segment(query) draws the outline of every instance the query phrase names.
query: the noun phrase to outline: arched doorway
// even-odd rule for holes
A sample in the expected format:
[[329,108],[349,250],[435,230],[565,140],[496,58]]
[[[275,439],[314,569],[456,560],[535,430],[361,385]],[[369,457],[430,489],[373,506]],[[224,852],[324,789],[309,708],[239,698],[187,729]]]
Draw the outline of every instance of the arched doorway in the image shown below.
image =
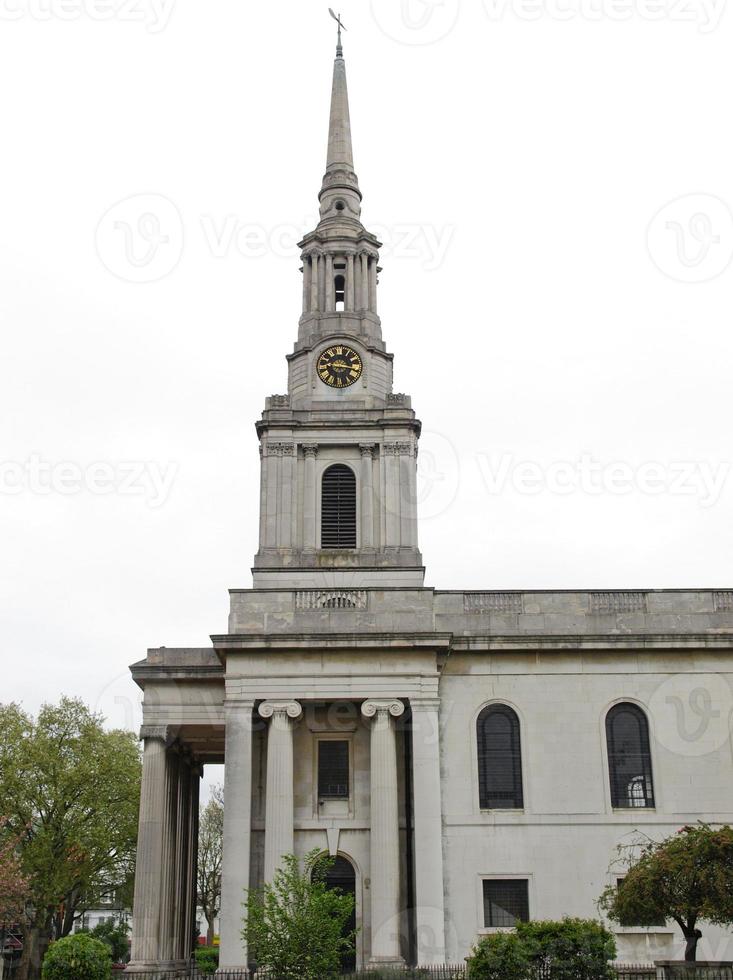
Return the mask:
[[[356,927],[356,876],[354,867],[349,860],[339,855],[335,859],[328,872],[325,879],[326,886],[330,889],[339,888],[343,894],[351,894],[355,900],[354,909],[351,918],[344,928],[346,933],[353,932]],[[342,958],[342,971],[346,973],[354,971],[356,967],[356,959],[355,950]]]

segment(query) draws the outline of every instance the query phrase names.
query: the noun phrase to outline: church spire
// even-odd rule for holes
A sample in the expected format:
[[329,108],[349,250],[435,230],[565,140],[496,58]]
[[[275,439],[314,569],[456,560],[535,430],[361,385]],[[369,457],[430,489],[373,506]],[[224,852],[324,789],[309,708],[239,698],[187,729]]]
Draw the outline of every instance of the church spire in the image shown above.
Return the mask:
[[348,93],[341,35],[341,30],[345,29],[339,17],[329,8],[331,15],[338,22],[338,33],[336,53],[334,64],[329,122],[326,170],[319,195],[321,219],[332,216],[359,218],[361,195],[354,170]]

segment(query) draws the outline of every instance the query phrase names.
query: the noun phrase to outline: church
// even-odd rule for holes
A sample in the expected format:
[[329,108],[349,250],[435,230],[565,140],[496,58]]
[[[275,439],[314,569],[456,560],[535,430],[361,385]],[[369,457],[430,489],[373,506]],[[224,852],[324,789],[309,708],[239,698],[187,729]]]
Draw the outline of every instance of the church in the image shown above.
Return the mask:
[[[416,469],[421,425],[408,395],[393,390],[393,363],[378,314],[380,243],[361,223],[362,194],[354,167],[345,63],[339,34],[331,94],[326,170],[319,190],[319,224],[301,240],[302,305],[294,347],[287,355],[287,393],[268,396],[257,427],[261,455],[259,537],[251,588],[232,588],[228,631],[205,648],[152,648],[130,671],[144,693],[142,738],[144,758],[130,972],[184,967],[193,946],[199,784],[204,765],[226,766],[220,968],[244,969],[249,959],[241,933],[245,890],[271,880],[284,855],[319,849],[334,856],[330,882],[355,894],[356,966],[460,963],[480,936],[529,918],[597,917],[596,898],[618,875],[613,865],[617,845],[639,831],[659,840],[691,822],[733,822],[733,762],[729,724],[733,659],[733,591],[482,591],[437,590],[427,585],[418,536]],[[682,938],[673,922],[650,928],[616,928],[620,960],[639,963],[681,954]],[[731,934],[708,927],[700,954],[716,960],[733,959]]]

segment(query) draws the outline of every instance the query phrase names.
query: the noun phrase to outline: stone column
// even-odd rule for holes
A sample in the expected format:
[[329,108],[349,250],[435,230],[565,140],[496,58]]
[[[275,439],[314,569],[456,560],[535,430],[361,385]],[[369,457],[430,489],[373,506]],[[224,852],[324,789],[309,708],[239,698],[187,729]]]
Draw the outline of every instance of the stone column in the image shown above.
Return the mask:
[[144,742],[136,874],[133,907],[132,960],[128,968],[130,972],[146,970],[157,965],[160,957],[160,918],[162,871],[163,815],[166,786],[166,743],[169,731],[166,727],[143,726],[139,735]]
[[361,285],[360,308],[367,311],[369,307],[369,271],[368,273],[369,258],[367,252],[362,252],[360,256],[361,266],[361,274],[360,281]]
[[361,458],[361,520],[360,524],[361,534],[360,547],[369,548],[373,547],[374,527],[373,480],[373,458],[374,444],[360,444]]
[[268,734],[267,749],[265,839],[264,877],[266,883],[272,882],[276,871],[281,867],[283,855],[294,853],[294,818],[293,724],[302,714],[301,705],[296,701],[265,701],[258,707],[261,718],[271,719]]
[[399,470],[400,526],[400,542],[402,546],[417,547],[417,509],[416,460],[412,443],[411,442],[398,443],[399,463]]
[[386,521],[386,547],[399,547],[401,542],[400,527],[399,458],[400,443],[385,443],[382,448],[385,455],[385,499]]
[[354,257],[353,253],[346,256],[347,270],[345,288],[345,311],[354,311],[354,303],[355,289],[354,276],[355,274]]
[[372,720],[370,770],[371,774],[370,851],[371,898],[371,964],[399,964],[403,962],[400,952],[399,859],[399,835],[396,742],[393,719],[403,714],[404,706],[400,700],[367,700],[362,705],[362,715]]
[[279,469],[280,449],[278,444],[267,443],[264,448],[265,455],[264,460],[266,475],[265,494],[266,498],[265,539],[265,546],[271,548],[277,547],[277,532],[279,492]]
[[245,969],[247,965],[246,947],[241,937],[245,891],[250,886],[250,874],[252,763],[252,728],[254,700],[225,701],[226,732],[225,737],[225,774],[222,879],[220,923],[220,968],[225,969]]
[[310,310],[314,312],[318,311],[319,289],[319,258],[318,253],[314,252],[311,255],[311,278],[310,283],[311,287],[310,304]]
[[316,489],[316,478],[315,465],[318,448],[318,444],[303,444],[305,474],[304,480],[303,527],[303,548],[313,551],[316,547],[317,536],[316,531],[316,502],[317,498]]
[[175,852],[175,868],[173,908],[172,960],[179,961],[185,959],[184,942],[186,894],[189,853],[188,854],[190,791],[190,769],[188,760],[182,753],[177,760],[177,788],[175,838],[174,842]]
[[177,828],[179,773],[179,758],[176,751],[168,750],[166,760],[165,797],[163,804],[163,829],[160,919],[161,923],[160,948],[160,957],[163,962],[172,964],[175,960],[174,940],[175,928]]
[[333,312],[334,308],[334,294],[333,257],[329,252],[325,257],[325,263],[326,267],[325,276],[325,312]]
[[369,268],[369,307],[372,312],[377,314],[377,264],[378,258],[376,254],[370,257]]
[[310,262],[308,256],[302,256],[303,265],[302,269],[303,277],[303,293],[302,312],[305,313],[309,312],[311,283],[310,278]]
[[203,768],[194,762],[189,767],[188,820],[188,835],[187,848],[188,858],[186,872],[186,886],[184,908],[183,947],[184,951],[183,958],[188,960],[194,947],[194,928],[196,911],[197,887],[198,852],[198,837],[200,782]]
[[294,446],[290,444],[283,444],[280,449],[281,453],[280,475],[281,503],[278,516],[279,522],[277,541],[279,548],[292,548],[291,536],[292,524],[292,512],[294,504]]
[[440,757],[439,698],[411,698],[412,726],[414,853],[415,879],[416,931],[418,962],[427,965],[444,963],[446,954],[444,912]]

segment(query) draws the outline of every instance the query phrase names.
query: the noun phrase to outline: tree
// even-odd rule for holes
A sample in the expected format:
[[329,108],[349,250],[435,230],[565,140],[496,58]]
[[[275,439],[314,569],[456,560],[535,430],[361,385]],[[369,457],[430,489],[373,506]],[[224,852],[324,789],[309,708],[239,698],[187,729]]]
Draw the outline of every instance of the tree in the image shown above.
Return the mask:
[[697,924],[702,920],[716,925],[727,926],[733,922],[733,891],[730,884],[733,879],[733,828],[727,825],[715,828],[701,824],[685,827],[660,843],[645,838],[619,849],[625,873],[617,887],[609,886],[599,899],[599,905],[611,919],[621,925],[652,926],[670,918],[676,921],[686,940],[685,960],[695,961],[698,941],[703,935]]
[[224,812],[223,787],[218,785],[213,787],[211,798],[203,810],[200,818],[199,833],[197,885],[198,891],[198,904],[202,910],[207,923],[207,945],[212,946],[214,939],[214,922],[220,910]]
[[248,892],[247,915],[243,935],[248,944],[250,958],[270,969],[280,980],[324,980],[339,976],[342,955],[354,949],[355,932],[344,934],[354,908],[354,896],[327,887],[326,874],[333,861],[314,850],[306,856],[302,871],[295,855],[286,855],[272,883]]
[[24,916],[26,903],[29,897],[29,881],[23,873],[18,852],[19,840],[17,836],[4,833],[8,822],[7,817],[0,817],[0,934],[9,926],[19,923]]
[[92,713],[81,701],[63,698],[58,706],[43,705],[35,721],[16,704],[0,705],[0,797],[7,822],[5,831],[17,838],[21,866],[31,885],[26,911],[23,955],[18,980],[36,980],[50,939],[66,936],[82,913],[129,881],[134,865],[141,765],[137,741],[132,733],[104,730],[102,717]]
[[113,963],[120,963],[127,960],[129,949],[129,926],[124,922],[116,922],[110,919],[99,923],[88,933],[91,937],[103,943],[109,948]]

